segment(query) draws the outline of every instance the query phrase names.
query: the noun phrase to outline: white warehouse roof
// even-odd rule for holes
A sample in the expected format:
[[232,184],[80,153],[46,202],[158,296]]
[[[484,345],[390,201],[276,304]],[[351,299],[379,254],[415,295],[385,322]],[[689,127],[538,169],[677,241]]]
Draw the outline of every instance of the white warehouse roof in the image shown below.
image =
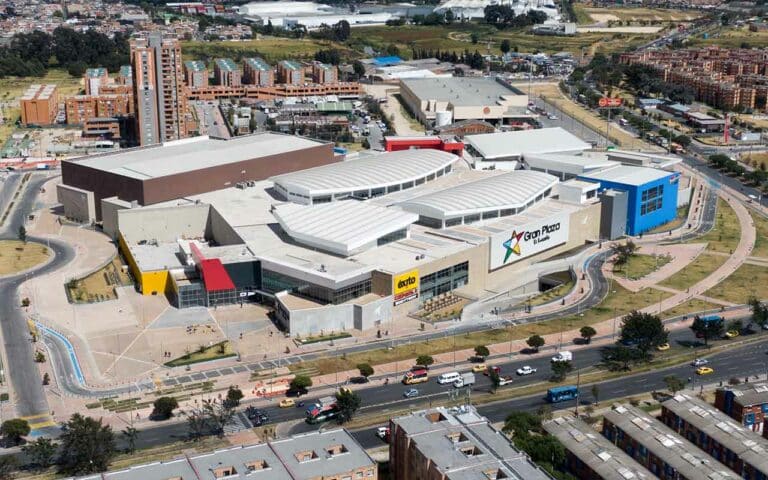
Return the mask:
[[431,218],[444,219],[490,211],[509,209],[518,209],[527,205],[548,190],[558,183],[558,178],[545,173],[527,170],[517,170],[505,174],[490,176],[486,178],[415,198],[400,204],[403,209]]
[[568,174],[573,175],[581,175],[591,171],[615,166],[619,163],[589,156],[560,154],[525,154],[524,160],[531,168]]
[[474,135],[465,136],[465,142],[472,146],[484,160],[491,160],[528,154],[565,153],[583,151],[589,149],[590,145],[560,127]]
[[276,185],[288,192],[293,192],[310,197],[348,192],[363,191],[397,185],[418,180],[443,170],[459,158],[455,155],[437,150],[421,149],[390,152],[369,156],[362,159],[343,162],[308,169],[276,176],[271,179]]
[[378,239],[388,234],[404,229],[418,220],[418,215],[406,212],[398,208],[388,208],[369,203],[352,200],[342,201],[311,206],[307,205],[287,204],[277,207],[274,214],[283,229],[297,242],[326,251],[346,256],[358,253],[368,247],[375,247]]
[[673,172],[647,167],[641,167],[620,165],[612,168],[584,174],[582,178],[598,181],[605,181],[612,182],[634,186],[641,186],[650,182],[669,177],[677,174]]

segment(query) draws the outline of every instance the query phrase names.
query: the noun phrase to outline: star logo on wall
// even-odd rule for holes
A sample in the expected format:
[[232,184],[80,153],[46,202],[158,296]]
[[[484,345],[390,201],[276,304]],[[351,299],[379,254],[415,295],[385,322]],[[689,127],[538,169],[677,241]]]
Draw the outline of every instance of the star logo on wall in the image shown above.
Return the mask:
[[502,244],[506,249],[504,261],[505,264],[513,253],[517,256],[521,256],[521,249],[519,243],[523,236],[525,232],[523,231],[518,233],[517,231],[513,231],[509,239]]

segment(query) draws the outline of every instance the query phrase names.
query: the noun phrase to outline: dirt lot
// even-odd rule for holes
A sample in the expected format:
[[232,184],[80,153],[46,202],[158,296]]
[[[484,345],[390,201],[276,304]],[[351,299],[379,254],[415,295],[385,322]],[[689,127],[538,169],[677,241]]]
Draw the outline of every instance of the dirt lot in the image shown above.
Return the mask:
[[702,16],[699,12],[649,8],[602,8],[584,7],[583,11],[592,18],[595,22],[622,21],[636,22],[641,21],[676,22],[683,21],[690,21]]
[[0,241],[0,275],[6,275],[15,273],[26,270],[44,262],[49,258],[50,254],[47,247],[34,243],[24,243],[20,241],[11,240]]

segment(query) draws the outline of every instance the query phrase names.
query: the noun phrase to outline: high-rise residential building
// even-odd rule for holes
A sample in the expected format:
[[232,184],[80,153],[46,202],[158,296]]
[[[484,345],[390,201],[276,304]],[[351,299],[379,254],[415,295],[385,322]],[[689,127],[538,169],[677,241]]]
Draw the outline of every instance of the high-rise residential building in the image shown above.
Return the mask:
[[278,63],[277,70],[278,78],[280,83],[295,85],[302,85],[304,82],[304,76],[305,72],[303,66],[296,62],[288,60],[284,60]]
[[131,57],[133,76],[135,109],[137,122],[137,138],[140,145],[150,145],[184,138],[187,134],[185,117],[186,111],[186,98],[183,91],[184,85],[180,43],[174,38],[165,38],[159,33],[151,33],[146,37],[135,38],[131,43]]
[[129,65],[122,65],[116,78],[117,84],[124,85],[133,86],[133,78],[132,67]]
[[184,62],[185,81],[187,86],[192,88],[201,87],[207,87],[209,83],[208,80],[208,71],[205,62],[195,60],[193,61],[188,61]]
[[243,81],[247,84],[263,86],[274,86],[274,71],[263,59],[256,57],[252,58],[245,58],[244,63]]
[[98,68],[88,68],[85,73],[84,77],[85,91],[85,95],[99,95],[100,91],[100,86],[107,83],[109,80],[107,68],[100,67]]
[[318,62],[314,62],[312,66],[312,73],[313,81],[319,84],[336,83],[338,80],[338,74],[337,69],[335,66]]
[[20,100],[21,116],[22,124],[27,125],[50,125],[54,123],[58,112],[58,91],[56,85],[52,84],[43,85],[41,84],[32,84],[25,92]]
[[227,58],[220,58],[215,60],[214,65],[214,74],[217,85],[231,87],[241,85],[241,81],[242,73],[235,62],[231,59]]

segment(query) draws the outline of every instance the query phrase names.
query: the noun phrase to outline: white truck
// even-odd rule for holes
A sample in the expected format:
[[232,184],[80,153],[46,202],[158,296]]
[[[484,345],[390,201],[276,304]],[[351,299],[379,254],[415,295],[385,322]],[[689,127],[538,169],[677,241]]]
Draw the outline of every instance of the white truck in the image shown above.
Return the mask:
[[561,351],[551,358],[551,362],[555,362],[572,361],[573,357],[573,356],[572,352],[568,351]]
[[461,388],[467,386],[473,385],[476,380],[474,373],[470,372],[471,373],[463,373],[460,378],[456,380],[453,384],[455,388]]
[[512,384],[514,380],[512,376],[501,376],[499,380],[499,386],[504,386],[510,384]]

